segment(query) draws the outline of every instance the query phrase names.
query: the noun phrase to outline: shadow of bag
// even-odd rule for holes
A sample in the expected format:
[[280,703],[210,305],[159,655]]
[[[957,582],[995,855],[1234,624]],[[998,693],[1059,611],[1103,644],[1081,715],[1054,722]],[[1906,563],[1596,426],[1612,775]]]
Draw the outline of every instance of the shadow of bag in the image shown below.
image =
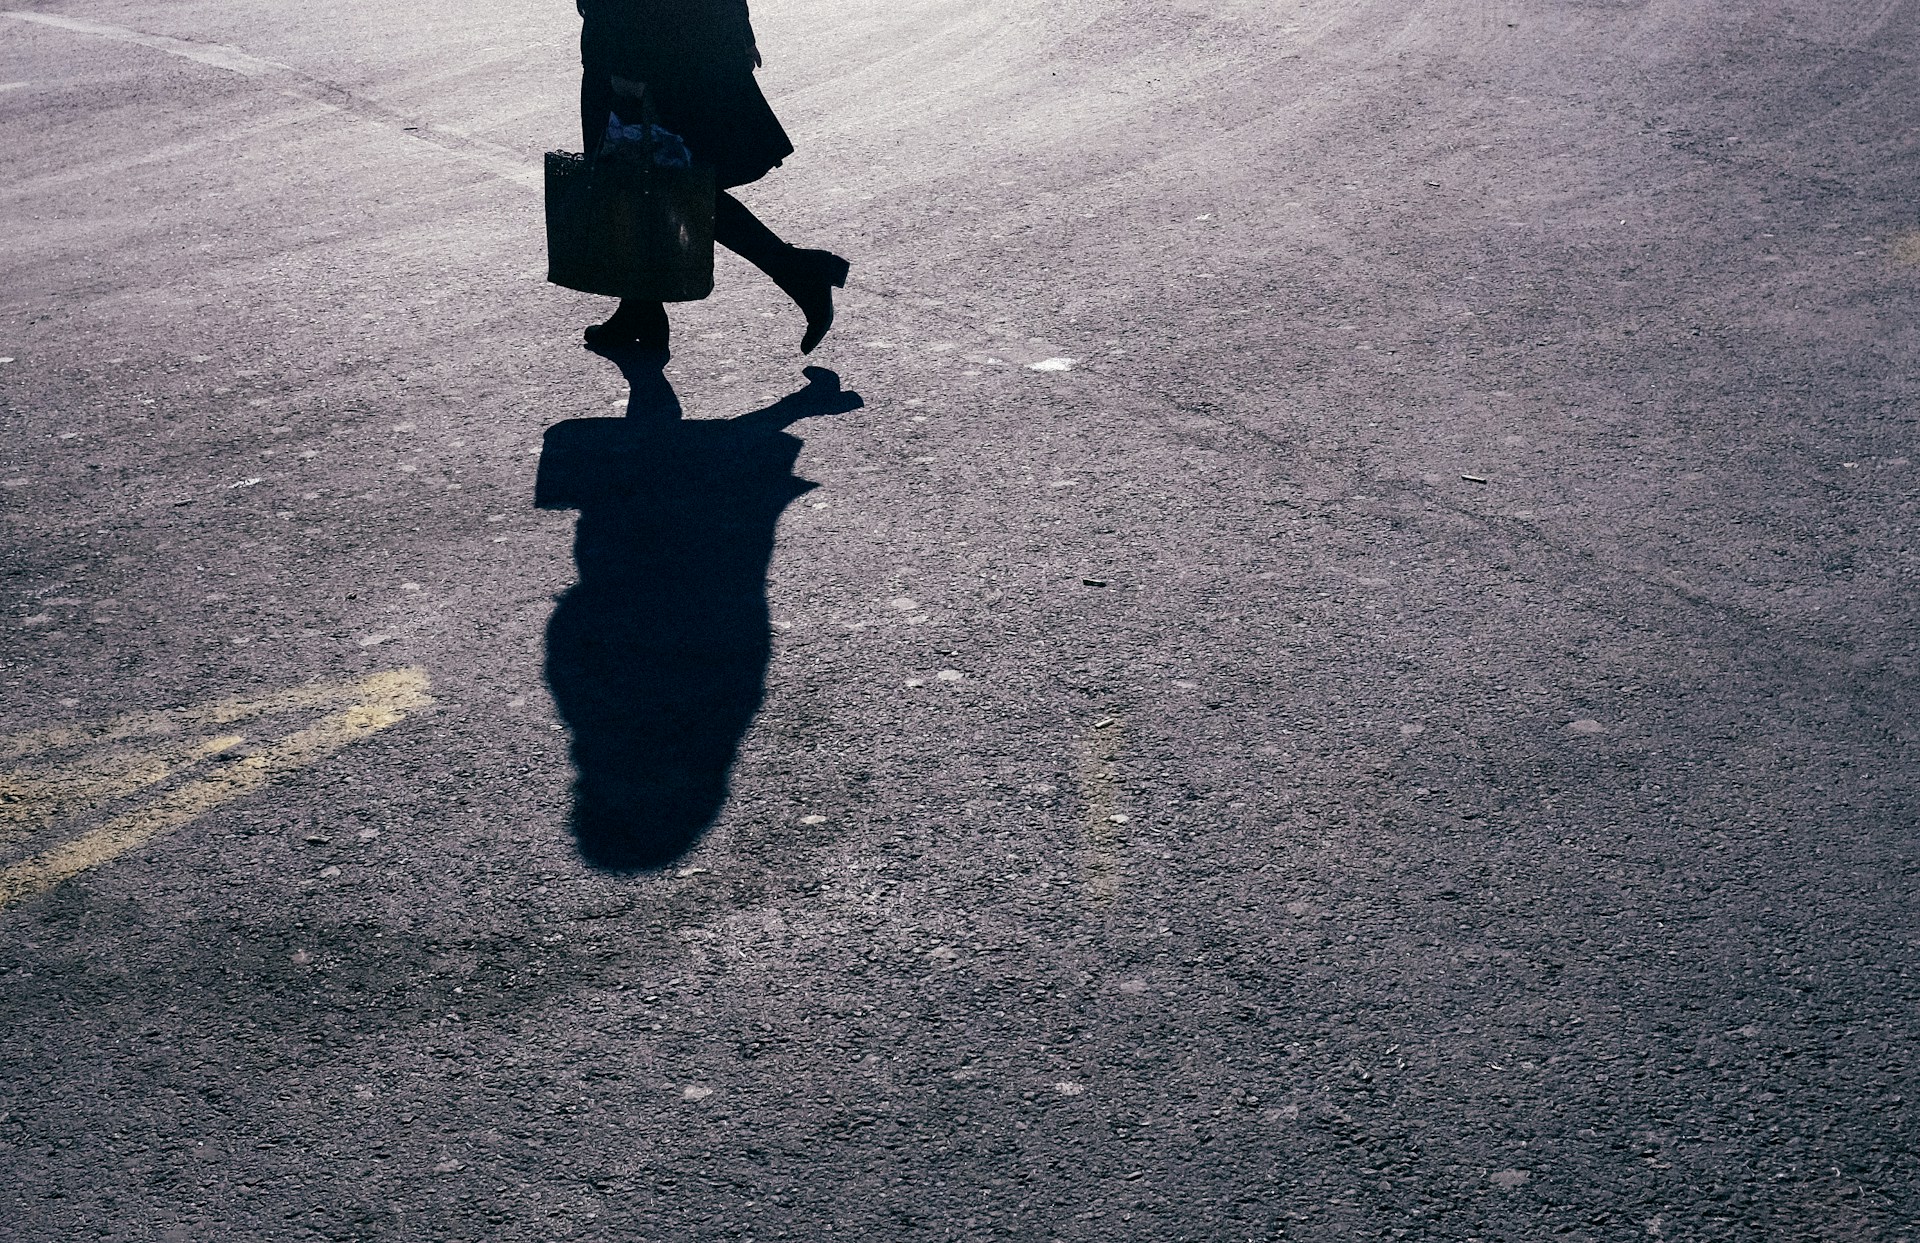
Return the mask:
[[714,172],[710,166],[667,167],[640,160],[597,160],[579,154],[555,151],[545,156],[545,201],[550,283],[585,292],[653,301],[689,301],[707,298],[713,287]]

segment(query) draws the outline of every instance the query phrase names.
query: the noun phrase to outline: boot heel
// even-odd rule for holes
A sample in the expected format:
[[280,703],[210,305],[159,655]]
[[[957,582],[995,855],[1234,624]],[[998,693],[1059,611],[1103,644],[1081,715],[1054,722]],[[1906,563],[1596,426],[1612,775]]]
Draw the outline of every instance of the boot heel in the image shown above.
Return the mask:
[[824,273],[832,287],[844,288],[850,272],[850,265],[847,260],[829,252],[822,252],[825,256],[823,263]]

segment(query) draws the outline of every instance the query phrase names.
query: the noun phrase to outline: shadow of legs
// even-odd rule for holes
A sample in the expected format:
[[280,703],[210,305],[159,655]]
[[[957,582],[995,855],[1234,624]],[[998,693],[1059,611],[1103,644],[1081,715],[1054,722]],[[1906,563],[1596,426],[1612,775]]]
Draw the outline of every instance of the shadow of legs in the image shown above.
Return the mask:
[[546,675],[572,739],[576,771],[573,827],[582,856],[598,866],[623,872],[668,866],[689,848],[725,805],[733,756],[761,701],[770,648],[765,582],[779,517],[790,500],[815,486],[791,474],[802,441],[783,430],[800,419],[858,408],[861,402],[832,372],[809,367],[807,386],[766,408],[729,420],[678,420],[678,401],[657,369],[636,371],[630,419],[575,419],[549,428],[539,467],[536,505],[580,510],[575,545],[579,581],[563,595],[548,626]]

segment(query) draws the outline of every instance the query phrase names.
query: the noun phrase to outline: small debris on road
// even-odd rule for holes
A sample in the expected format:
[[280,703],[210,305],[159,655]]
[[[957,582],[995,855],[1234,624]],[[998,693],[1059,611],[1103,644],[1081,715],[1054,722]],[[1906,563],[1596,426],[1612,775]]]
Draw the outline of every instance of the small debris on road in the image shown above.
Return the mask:
[[1589,735],[1604,733],[1606,728],[1594,719],[1581,719],[1571,722],[1567,728],[1574,733]]
[[1462,473],[1460,478],[1464,481],[1480,484],[1485,484],[1489,482],[1488,478],[1479,475],[1467,473]]

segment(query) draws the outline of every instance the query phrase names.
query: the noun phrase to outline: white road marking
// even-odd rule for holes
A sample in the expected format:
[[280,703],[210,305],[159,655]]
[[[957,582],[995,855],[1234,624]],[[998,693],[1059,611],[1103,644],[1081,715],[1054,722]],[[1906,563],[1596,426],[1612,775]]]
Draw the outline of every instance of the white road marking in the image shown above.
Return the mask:
[[346,113],[386,123],[408,135],[499,178],[529,189],[541,189],[544,177],[535,158],[448,127],[408,116],[306,75],[291,66],[221,44],[195,42],[151,34],[116,25],[39,12],[3,10],[0,16],[84,35],[134,44],[255,79],[269,80],[287,96],[312,102],[332,111]]
[[131,43],[250,77],[262,77],[278,72],[294,72],[290,66],[246,53],[230,46],[213,43],[199,43],[146,33],[115,25],[41,12],[10,10],[0,14],[13,19],[88,35]]

